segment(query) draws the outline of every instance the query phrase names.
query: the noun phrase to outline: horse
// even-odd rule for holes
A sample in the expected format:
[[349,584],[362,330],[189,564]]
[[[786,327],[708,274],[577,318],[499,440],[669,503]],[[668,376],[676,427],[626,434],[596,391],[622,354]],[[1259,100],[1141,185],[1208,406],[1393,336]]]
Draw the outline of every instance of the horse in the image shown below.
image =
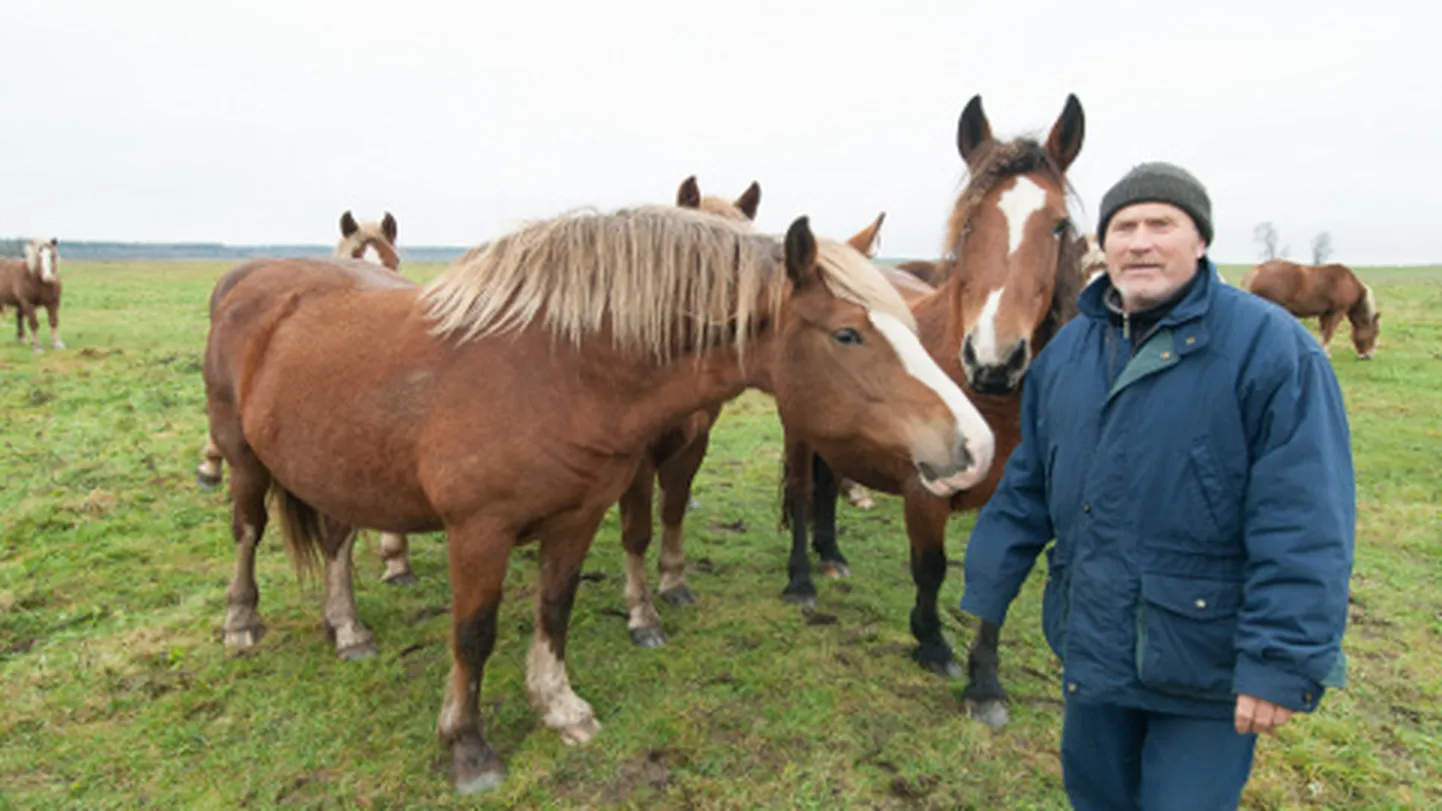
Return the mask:
[[1330,353],[1329,344],[1344,314],[1350,321],[1353,346],[1358,358],[1365,361],[1373,356],[1380,329],[1380,313],[1372,289],[1361,281],[1351,269],[1342,264],[1304,265],[1285,260],[1270,260],[1254,267],[1245,274],[1240,286],[1250,292],[1281,306],[1300,319],[1318,316],[1322,346]]
[[340,221],[341,238],[332,255],[336,257],[345,257],[373,262],[398,272],[400,260],[395,248],[398,234],[397,222],[390,212],[385,212],[381,221],[360,223],[355,220],[350,209],[342,213]]
[[989,473],[994,438],[980,416],[919,345],[910,311],[869,262],[844,244],[814,237],[807,217],[796,218],[781,241],[719,217],[673,206],[645,206],[604,213],[582,210],[531,223],[463,257],[422,287],[358,263],[311,259],[252,260],[225,273],[212,292],[203,374],[211,433],[232,471],[229,481],[237,565],[226,598],[223,643],[231,649],[252,647],[264,632],[254,571],[255,550],[267,524],[267,492],[274,492],[287,548],[302,579],[323,568],[324,622],[338,652],[374,643],[356,613],[349,551],[357,525],[395,532],[445,531],[451,584],[451,665],[436,736],[452,757],[452,782],[462,794],[491,789],[503,781],[506,767],[481,733],[479,699],[484,667],[497,639],[499,602],[512,548],[538,541],[539,583],[526,683],[532,707],[569,744],[584,744],[601,730],[593,710],[571,687],[565,664],[567,630],[583,559],[607,510],[631,484],[649,444],[671,425],[753,387],[773,396],[784,428],[825,452],[855,447],[921,471],[920,485],[942,497],[972,486]]
[[17,341],[25,343],[25,321],[29,323],[32,349],[36,352],[42,352],[39,336],[39,327],[36,309],[43,306],[47,312],[52,346],[56,350],[66,348],[59,334],[58,315],[61,302],[62,284],[58,269],[58,238],[47,239],[31,239],[26,243],[24,259],[0,258],[0,312],[6,305],[15,306],[16,312]]
[[[1078,314],[1076,299],[1084,285],[1080,262],[1084,246],[1068,216],[1066,171],[1082,149],[1085,115],[1075,95],[1069,95],[1044,144],[1026,137],[1005,141],[994,139],[978,95],[965,106],[959,121],[957,147],[970,175],[948,218],[945,256],[919,274],[892,268],[887,274],[917,319],[922,342],[935,361],[980,409],[996,438],[996,457],[988,477],[948,498],[928,491],[912,476],[897,477],[876,469],[862,448],[840,453],[819,450],[800,438],[787,435],[783,467],[784,523],[791,528],[792,544],[783,599],[806,608],[814,605],[816,596],[807,549],[808,522],[814,523],[814,545],[825,574],[848,577],[848,564],[836,543],[835,508],[838,475],[850,478],[871,489],[902,496],[916,598],[909,625],[917,643],[912,659],[948,679],[962,673],[942,633],[936,598],[946,575],[945,533],[950,514],[982,507],[998,486],[1008,457],[1020,440],[1021,385],[1031,360],[1063,324]],[[972,715],[993,728],[1009,721],[1006,694],[998,675],[999,628],[983,621],[969,655],[964,697]],[[920,280],[923,275],[939,281],[935,288]]]
[[[628,616],[628,630],[635,645],[650,648],[666,643],[660,615],[653,604],[646,572],[645,556],[653,533],[653,503],[657,484],[660,488],[662,543],[658,562],[659,596],[674,607],[693,605],[696,599],[684,581],[683,521],[691,500],[692,484],[707,451],[711,428],[720,416],[721,402],[687,415],[679,424],[669,427],[650,443],[630,484],[620,499],[619,507],[626,560],[625,594]],[[761,195],[760,185],[754,181],[734,200],[702,194],[695,175],[685,178],[676,192],[676,206],[696,210],[747,226],[756,218]]]
[[1084,250],[1081,262],[1081,271],[1084,275],[1087,285],[1097,278],[1107,273],[1107,262],[1105,254],[1095,233],[1091,232],[1086,234],[1082,237]]

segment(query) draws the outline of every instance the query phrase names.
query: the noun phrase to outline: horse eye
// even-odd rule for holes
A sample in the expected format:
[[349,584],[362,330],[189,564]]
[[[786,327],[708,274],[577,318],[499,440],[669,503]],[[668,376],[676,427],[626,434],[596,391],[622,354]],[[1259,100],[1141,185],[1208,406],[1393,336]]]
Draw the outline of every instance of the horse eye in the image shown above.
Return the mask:
[[1061,218],[1053,229],[1053,235],[1058,237],[1062,236],[1071,224],[1068,218]]
[[863,341],[862,336],[858,331],[852,328],[844,328],[834,333],[834,337],[837,342],[843,345],[860,345]]

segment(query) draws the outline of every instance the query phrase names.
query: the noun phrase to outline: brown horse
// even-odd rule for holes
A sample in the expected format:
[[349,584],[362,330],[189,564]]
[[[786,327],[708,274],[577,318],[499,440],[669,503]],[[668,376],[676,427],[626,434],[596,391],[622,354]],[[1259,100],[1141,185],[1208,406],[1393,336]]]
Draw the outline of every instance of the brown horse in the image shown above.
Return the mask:
[[786,430],[824,452],[853,447],[879,458],[904,458],[923,474],[919,485],[944,496],[985,477],[993,437],[921,347],[905,305],[870,264],[844,244],[815,240],[805,217],[794,221],[783,242],[713,216],[675,207],[645,207],[609,214],[575,213],[532,224],[467,255],[423,288],[358,263],[312,260],[258,260],[233,268],[214,288],[204,369],[211,433],[233,471],[229,479],[237,560],[223,630],[227,646],[251,647],[262,633],[253,557],[267,522],[267,491],[277,494],[287,546],[302,571],[324,565],[324,618],[339,653],[372,643],[355,610],[350,555],[356,525],[396,532],[446,531],[452,592],[452,667],[436,731],[452,756],[454,784],[463,792],[485,790],[503,780],[504,765],[482,736],[478,702],[484,667],[496,641],[499,600],[512,547],[538,539],[540,580],[526,682],[531,701],[546,724],[570,743],[587,742],[599,729],[591,706],[572,691],[564,663],[567,630],[583,559],[604,515],[632,481],[650,442],[688,415],[755,388],[771,393]]
[[25,342],[25,321],[29,323],[32,349],[41,353],[37,308],[42,307],[47,311],[52,347],[56,349],[66,348],[58,332],[58,314],[61,302],[62,286],[58,269],[58,238],[29,240],[25,246],[25,260],[0,258],[0,313],[8,305],[16,308],[17,341]]
[[1243,288],[1284,308],[1297,318],[1319,317],[1322,347],[1327,348],[1344,314],[1350,321],[1353,346],[1358,358],[1365,360],[1372,357],[1380,330],[1380,314],[1372,290],[1360,280],[1350,268],[1340,264],[1309,266],[1283,260],[1271,260],[1249,270],[1240,284]]
[[[1073,94],[1043,144],[1025,137],[1003,142],[994,139],[978,96],[968,103],[959,121],[958,147],[970,176],[954,205],[946,236],[947,256],[922,273],[941,281],[933,291],[913,273],[892,269],[889,276],[916,315],[923,344],[942,369],[965,390],[980,409],[996,436],[996,459],[986,480],[951,497],[940,497],[917,485],[915,477],[895,477],[876,469],[863,449],[840,453],[820,451],[799,438],[787,435],[785,522],[791,526],[793,542],[784,599],[813,606],[816,595],[807,548],[807,519],[815,523],[813,545],[826,571],[843,577],[849,572],[836,542],[835,513],[837,474],[874,489],[902,496],[916,595],[910,627],[918,643],[913,658],[947,677],[961,674],[942,632],[936,599],[946,573],[945,533],[950,513],[980,508],[997,488],[1007,459],[1019,441],[1020,385],[1031,360],[1057,330],[1077,313],[1075,300],[1084,283],[1079,267],[1084,244],[1068,219],[1066,171],[1081,151],[1084,133],[1084,112]],[[989,726],[1004,726],[1010,714],[997,672],[999,629],[983,622],[970,656],[965,697],[973,713]]]
[[400,260],[395,248],[398,234],[397,222],[390,212],[385,212],[381,221],[360,223],[355,220],[350,210],[346,210],[340,220],[341,237],[332,256],[365,260],[398,271]]
[[[684,581],[683,521],[691,499],[693,481],[707,452],[711,427],[717,422],[722,406],[721,402],[687,415],[679,424],[670,427],[649,445],[632,480],[619,503],[626,562],[625,596],[628,608],[628,629],[635,644],[652,648],[666,643],[660,615],[653,604],[644,559],[653,533],[653,504],[657,484],[660,488],[662,542],[658,565],[660,597],[677,607],[694,604],[695,598]],[[677,190],[676,203],[680,208],[695,209],[740,224],[752,224],[758,211],[761,189],[755,181],[734,201],[711,195],[702,195],[695,175],[686,178]]]

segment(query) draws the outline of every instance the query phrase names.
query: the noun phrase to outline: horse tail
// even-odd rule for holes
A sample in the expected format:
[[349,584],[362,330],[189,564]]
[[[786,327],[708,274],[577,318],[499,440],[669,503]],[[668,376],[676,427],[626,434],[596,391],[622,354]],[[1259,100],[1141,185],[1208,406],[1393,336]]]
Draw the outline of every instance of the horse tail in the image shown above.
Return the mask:
[[271,490],[280,515],[285,547],[296,569],[297,577],[302,581],[309,577],[314,577],[321,564],[321,553],[327,520],[318,511],[273,480]]

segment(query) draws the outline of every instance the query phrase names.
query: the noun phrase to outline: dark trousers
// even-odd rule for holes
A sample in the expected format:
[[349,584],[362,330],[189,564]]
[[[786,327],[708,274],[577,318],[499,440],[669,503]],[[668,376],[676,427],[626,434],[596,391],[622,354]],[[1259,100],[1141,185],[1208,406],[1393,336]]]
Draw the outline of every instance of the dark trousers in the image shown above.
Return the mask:
[[1238,735],[1232,722],[1162,714],[1113,706],[1067,701],[1060,752],[1065,790],[1076,811],[1219,811],[1238,808],[1243,788],[1251,773],[1256,734]]

